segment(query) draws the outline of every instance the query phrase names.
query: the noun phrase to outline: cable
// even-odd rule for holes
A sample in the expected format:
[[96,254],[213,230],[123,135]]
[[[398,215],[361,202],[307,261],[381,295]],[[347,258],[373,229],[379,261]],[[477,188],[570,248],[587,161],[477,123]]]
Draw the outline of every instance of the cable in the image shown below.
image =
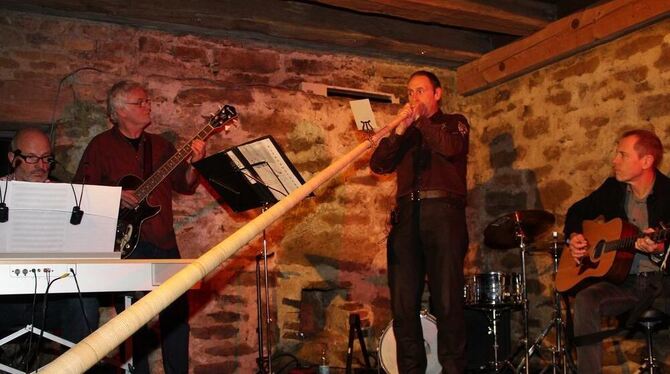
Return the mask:
[[30,359],[29,354],[32,348],[32,342],[36,310],[37,294],[38,281],[36,271],[34,268],[31,271],[34,277],[34,288],[32,305],[31,310],[31,323],[30,321],[31,330],[29,333],[28,345],[25,351],[26,353],[23,358],[24,362],[22,363],[25,368],[25,372],[28,372]]
[[73,76],[79,72],[85,70],[91,70],[103,73],[105,72],[95,67],[87,66],[76,69],[62,78],[59,82],[53,104],[53,108],[51,117],[50,122],[49,137],[52,149],[55,149],[54,128],[55,130],[55,118],[56,108],[60,94],[63,83],[69,78]]
[[[48,284],[45,291],[43,299],[42,321],[39,338],[38,338],[36,351],[35,354],[35,372],[38,372],[39,368],[39,354],[41,350],[41,346],[45,329],[46,329],[46,324],[48,304],[48,293],[51,286],[57,281],[64,278],[69,276],[69,273],[64,273],[64,274],[52,280],[48,280]],[[50,277],[50,272],[47,272],[47,279],[51,278]]]
[[5,177],[5,185],[4,194],[2,190],[1,188],[0,190],[0,223],[3,223],[8,221],[8,209],[5,202],[8,188],[9,176]]
[[75,193],[74,185],[70,184],[74,197],[76,205],[72,208],[72,211],[70,219],[70,224],[75,225],[80,224],[83,217],[84,212],[81,208],[81,204],[83,200],[84,183],[81,184],[81,189],[80,193],[79,200],[77,200],[76,191]]
[[89,334],[93,332],[92,331],[91,325],[86,314],[86,311],[84,305],[83,299],[76,274],[76,273],[73,268],[69,269],[74,279],[77,290],[77,293],[82,314]]

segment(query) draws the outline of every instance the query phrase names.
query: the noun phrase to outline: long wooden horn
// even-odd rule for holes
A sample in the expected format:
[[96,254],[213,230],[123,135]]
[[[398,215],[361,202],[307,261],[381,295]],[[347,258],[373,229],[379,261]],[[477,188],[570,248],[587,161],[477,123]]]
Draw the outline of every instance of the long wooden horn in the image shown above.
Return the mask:
[[53,373],[82,373],[93,366],[175,300],[255,237],[271,224],[320,186],[326,182],[376,144],[406,118],[400,116],[368,139],[330,165],[269,209],[251,221],[188,265],[157,288],[152,291],[53,361],[40,371],[46,374]]

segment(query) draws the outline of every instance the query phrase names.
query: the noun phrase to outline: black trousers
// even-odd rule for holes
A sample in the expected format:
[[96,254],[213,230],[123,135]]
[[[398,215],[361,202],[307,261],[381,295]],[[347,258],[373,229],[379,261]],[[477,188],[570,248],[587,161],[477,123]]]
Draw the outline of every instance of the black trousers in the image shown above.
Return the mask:
[[[164,370],[165,374],[188,374],[189,362],[189,338],[190,328],[188,323],[189,309],[187,294],[184,294],[159,313],[160,339]],[[143,326],[132,336],[134,373],[149,374],[150,370],[148,362],[148,355],[155,347],[153,337],[147,326]],[[166,250],[158,248],[147,242],[139,242],[137,247],[128,258],[133,259],[179,259],[180,255],[177,248]],[[118,295],[115,305],[118,314],[123,310],[123,295]]]
[[463,202],[447,198],[436,198],[417,201],[400,201],[396,209],[396,218],[388,239],[388,271],[393,319],[393,325],[397,348],[397,360],[399,372],[404,374],[425,373],[427,363],[420,318],[421,300],[427,274],[431,301],[432,312],[436,318],[438,331],[438,357],[444,373],[463,373],[465,368],[465,355],[466,333],[463,306],[463,260],[468,247],[468,236]]
[[[574,337],[589,335],[601,331],[601,320],[603,316],[613,317],[636,308],[641,308],[640,303],[647,304],[657,296],[670,297],[670,277],[664,276],[659,272],[655,273],[644,273],[640,275],[629,275],[623,284],[614,284],[607,281],[603,281],[592,284],[576,293],[574,308]],[[602,343],[598,342],[593,344],[577,346],[578,364],[578,370],[579,374],[602,373],[602,360],[603,354]]]

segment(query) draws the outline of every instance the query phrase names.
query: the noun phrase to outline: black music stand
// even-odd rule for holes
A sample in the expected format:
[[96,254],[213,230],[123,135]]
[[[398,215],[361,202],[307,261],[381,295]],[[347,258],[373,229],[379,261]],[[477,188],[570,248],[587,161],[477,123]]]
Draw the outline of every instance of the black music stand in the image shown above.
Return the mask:
[[208,183],[210,190],[219,202],[227,203],[235,212],[241,212],[277,202],[304,183],[304,180],[272,136],[265,136],[246,143],[232,147],[194,163],[194,165]]
[[[193,164],[205,179],[210,191],[219,201],[228,204],[236,213],[261,207],[263,211],[286,196],[305,182],[277,143],[271,136],[265,136],[246,143],[232,147]],[[258,367],[261,374],[272,373],[270,324],[269,291],[267,258],[274,254],[268,255],[265,231],[263,229],[263,245],[262,252],[256,256],[257,266],[256,276],[258,323]],[[265,305],[265,340],[263,336],[261,287],[259,263],[262,258],[263,262]],[[265,350],[263,346],[264,340],[266,344]]]

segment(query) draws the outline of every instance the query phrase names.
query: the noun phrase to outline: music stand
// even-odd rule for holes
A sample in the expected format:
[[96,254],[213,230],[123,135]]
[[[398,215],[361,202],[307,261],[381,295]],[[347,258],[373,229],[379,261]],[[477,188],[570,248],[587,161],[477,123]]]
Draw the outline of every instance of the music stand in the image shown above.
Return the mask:
[[[227,203],[236,213],[260,207],[263,212],[271,205],[279,201],[304,183],[304,180],[272,136],[265,136],[230,148],[194,163],[196,168],[206,180],[217,201]],[[268,256],[265,230],[263,230],[262,241],[263,239],[262,252],[256,256],[257,262],[256,276],[258,321],[258,358],[259,374],[272,373],[270,322],[268,270],[267,261]],[[262,306],[259,263],[262,257],[264,266],[263,273],[264,279],[266,338],[263,337],[262,316]],[[265,340],[266,346],[264,351],[263,344]]]

